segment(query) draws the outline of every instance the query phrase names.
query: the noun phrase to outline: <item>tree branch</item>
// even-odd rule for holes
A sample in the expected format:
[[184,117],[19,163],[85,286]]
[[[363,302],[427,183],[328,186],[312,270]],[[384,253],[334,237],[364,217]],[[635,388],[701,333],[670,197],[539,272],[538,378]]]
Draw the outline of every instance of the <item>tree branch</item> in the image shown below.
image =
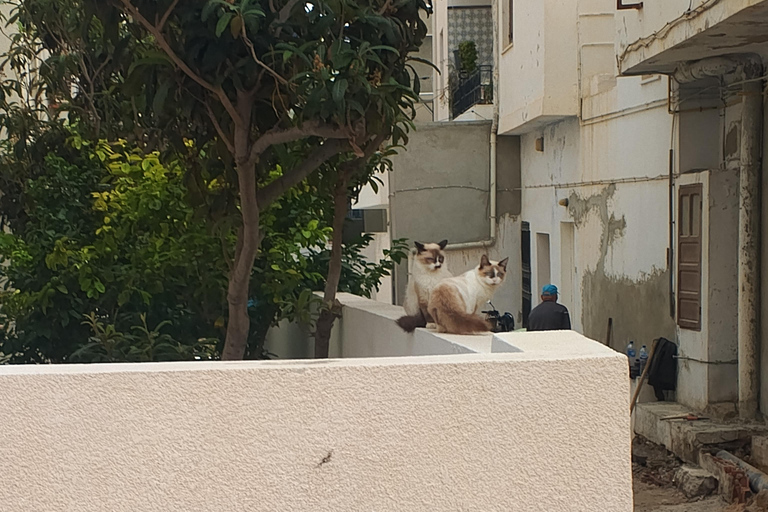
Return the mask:
[[179,0],[173,0],[173,1],[162,17],[157,27],[158,31],[162,31],[170,15],[176,6],[178,4]]
[[278,19],[279,23],[285,23],[288,19],[294,6],[300,1],[298,0],[289,0],[285,6],[281,9],[278,15]]
[[251,147],[249,159],[252,163],[269,147],[273,145],[291,142],[312,136],[322,137],[328,139],[346,139],[350,138],[350,134],[348,130],[344,128],[340,128],[320,121],[308,121],[299,126],[283,129],[275,127],[267,131],[256,140]]
[[243,22],[241,32],[242,30],[242,36],[245,43],[249,50],[254,61],[268,72],[280,83],[284,85],[289,86],[289,82],[257,57],[254,46],[250,39],[249,39],[247,35],[245,23]]
[[218,134],[222,141],[230,152],[234,157],[235,151],[234,144],[224,132],[209,103],[206,100],[204,103],[209,117],[211,120]]
[[222,87],[213,85],[196,73],[177,55],[163,35],[160,29],[149,22],[129,0],[120,0],[127,12],[135,19],[154,37],[156,42],[180,70],[185,73],[188,77],[218,97],[225,109],[232,118],[234,123],[238,123],[242,122],[238,115],[234,106],[225,92]]
[[285,173],[279,178],[257,191],[257,200],[260,210],[264,210],[274,201],[292,187],[300,183],[316,169],[326,161],[337,154],[350,149],[348,141],[344,140],[331,140],[326,142],[305,159],[303,162],[293,169]]

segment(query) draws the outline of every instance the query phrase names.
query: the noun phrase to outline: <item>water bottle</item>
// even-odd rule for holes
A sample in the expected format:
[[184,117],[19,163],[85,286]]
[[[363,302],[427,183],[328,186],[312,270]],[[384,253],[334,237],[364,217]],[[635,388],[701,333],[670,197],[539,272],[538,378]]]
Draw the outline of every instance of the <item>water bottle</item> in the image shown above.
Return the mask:
[[635,366],[635,359],[636,353],[633,341],[630,341],[626,348],[626,352],[628,359],[630,370],[630,377],[632,377],[633,370]]
[[646,345],[643,345],[640,350],[639,355],[639,372],[641,376],[642,374],[647,363],[648,357],[647,348],[646,350]]

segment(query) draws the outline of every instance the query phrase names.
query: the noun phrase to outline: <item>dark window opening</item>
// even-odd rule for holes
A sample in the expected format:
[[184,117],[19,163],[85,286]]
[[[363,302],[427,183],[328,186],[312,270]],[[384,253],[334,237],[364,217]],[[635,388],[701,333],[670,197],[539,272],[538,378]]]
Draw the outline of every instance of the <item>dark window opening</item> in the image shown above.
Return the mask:
[[531,280],[531,251],[530,247],[531,243],[530,231],[530,227],[529,223],[524,221],[522,224],[521,238],[522,284],[522,327],[528,328],[528,319],[532,305]]

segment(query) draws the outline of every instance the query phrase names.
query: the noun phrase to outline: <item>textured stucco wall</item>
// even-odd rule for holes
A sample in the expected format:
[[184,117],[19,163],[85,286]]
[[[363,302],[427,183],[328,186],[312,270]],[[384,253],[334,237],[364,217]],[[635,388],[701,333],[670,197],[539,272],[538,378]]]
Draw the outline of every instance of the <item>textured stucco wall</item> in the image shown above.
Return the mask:
[[0,472],[4,477],[0,498],[4,511],[229,511],[529,511],[534,510],[631,512],[632,504],[626,362],[622,356],[571,333],[541,335],[509,342],[525,348],[523,353],[305,362],[260,362],[11,367],[0,368],[0,425]]

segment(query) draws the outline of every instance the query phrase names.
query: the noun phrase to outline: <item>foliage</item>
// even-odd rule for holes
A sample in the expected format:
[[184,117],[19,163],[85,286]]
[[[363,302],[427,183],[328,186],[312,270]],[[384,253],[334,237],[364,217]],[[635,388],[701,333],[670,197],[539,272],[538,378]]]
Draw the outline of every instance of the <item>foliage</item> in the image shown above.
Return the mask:
[[[81,323],[85,316],[94,313],[100,322],[110,322],[114,331],[130,331],[137,326],[167,321],[178,341],[178,357],[188,357],[200,338],[220,338],[225,312],[226,267],[221,256],[221,239],[208,233],[204,222],[194,218],[192,209],[186,204],[182,170],[178,162],[162,165],[156,153],[146,154],[128,149],[124,143],[90,143],[71,133],[57,150],[29,159],[27,176],[14,175],[19,163],[12,153],[6,153],[0,161],[0,176],[10,183],[13,176],[20,210],[3,218],[12,232],[0,234],[0,257],[8,262],[1,272],[4,284],[0,313],[4,320],[0,351],[10,357],[12,362],[63,362],[76,352],[80,360],[86,360],[90,350],[79,350],[88,336],[88,328]],[[112,350],[95,356],[95,360],[115,358]],[[63,139],[62,134],[50,132],[41,137]],[[166,352],[151,350],[152,357],[168,357]],[[36,143],[27,150],[33,156]],[[120,335],[124,341],[134,338]]]
[[[384,258],[376,262],[371,262],[364,256],[363,252],[371,242],[374,237],[370,234],[365,233],[358,238],[345,244],[342,250],[342,271],[338,291],[345,292],[365,297],[371,297],[374,291],[378,291],[382,278],[390,276],[395,266],[407,257],[409,247],[406,239],[397,239],[392,241],[390,249],[383,251]],[[326,271],[330,258],[330,250],[324,250],[313,255],[312,264],[321,272]]]
[[148,327],[145,314],[140,314],[140,324],[130,327],[135,334],[128,334],[117,331],[114,324],[105,324],[91,312],[82,323],[91,329],[92,334],[87,343],[74,352],[70,357],[70,361],[105,362],[119,362],[124,361],[139,362],[166,361],[190,359],[213,359],[217,340],[201,339],[196,343],[187,346],[177,341],[169,334],[160,332],[165,326],[170,325],[171,321],[163,321],[152,329]]
[[477,49],[474,41],[464,41],[459,44],[459,58],[461,66],[461,70],[470,73],[474,72],[477,67]]
[[[368,159],[390,135],[395,145],[405,142],[418,96],[418,77],[408,63],[408,53],[417,51],[428,31],[419,14],[432,8],[423,0],[309,0],[215,0],[188,2],[169,0],[16,0],[9,19],[20,27],[3,66],[8,78],[3,84],[3,99],[23,97],[0,122],[5,128],[23,118],[12,110],[30,109],[28,120],[67,118],[88,141],[125,139],[128,145],[165,162],[179,161],[185,187],[204,218],[212,218],[220,245],[209,243],[205,249],[218,248],[229,272],[227,345],[231,336],[235,344],[223,357],[240,358],[250,334],[246,305],[256,256],[262,241],[295,249],[295,231],[272,241],[261,229],[269,223],[270,208],[282,195],[318,169],[332,169],[351,158]],[[89,246],[62,240],[53,257],[72,262]],[[99,275],[82,280],[91,290],[87,300],[99,300],[112,292]],[[13,142],[23,154],[36,123],[13,127]],[[274,285],[263,271],[256,286],[290,290],[293,277]],[[153,296],[159,292],[126,284],[119,292],[144,301],[141,289]],[[282,270],[280,259],[267,249],[269,271]],[[99,237],[111,235],[112,217],[100,227]],[[291,253],[290,265],[301,262],[300,253]],[[90,262],[94,254],[79,256]],[[228,238],[235,232],[238,244]]]

